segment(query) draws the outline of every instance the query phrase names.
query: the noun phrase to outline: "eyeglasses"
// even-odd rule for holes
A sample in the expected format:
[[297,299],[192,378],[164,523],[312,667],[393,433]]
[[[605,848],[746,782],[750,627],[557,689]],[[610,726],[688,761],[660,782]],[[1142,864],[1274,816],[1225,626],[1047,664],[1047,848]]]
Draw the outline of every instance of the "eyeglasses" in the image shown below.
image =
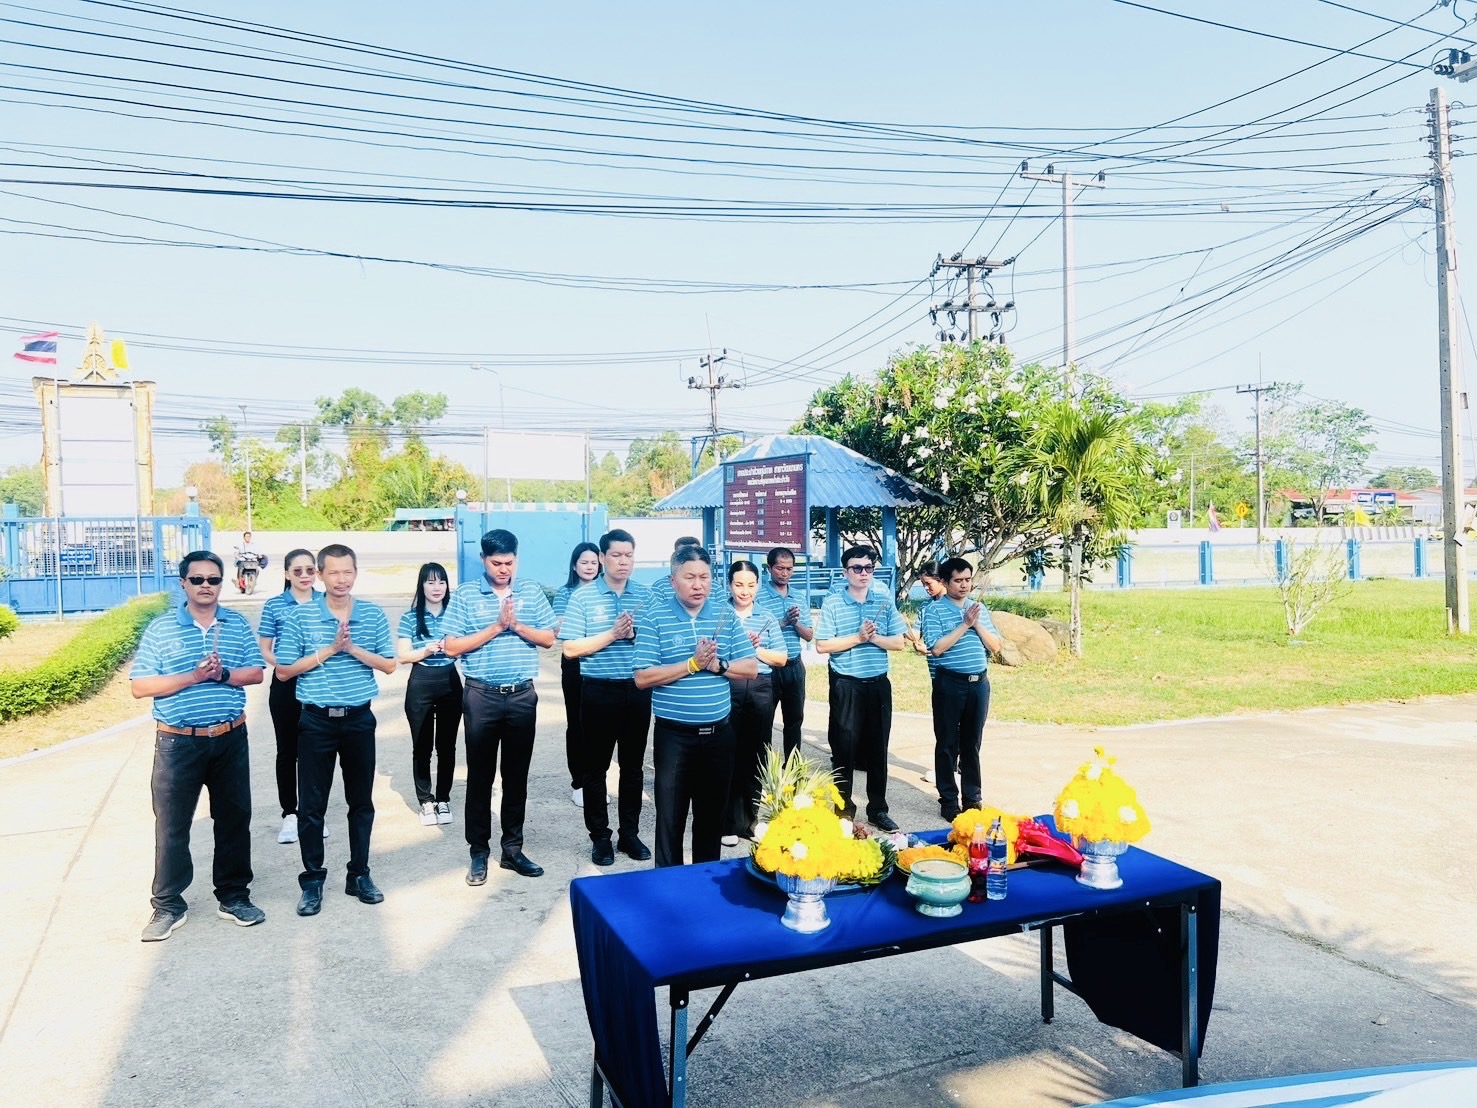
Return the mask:
[[191,584],[197,586],[205,585],[218,586],[223,583],[223,577],[218,575],[211,576],[191,575],[185,579]]
[[845,567],[848,572],[867,574],[872,573],[875,567],[870,564],[853,564]]
[[312,576],[317,572],[315,567],[310,566],[308,567],[298,567],[292,568],[289,572],[294,576]]

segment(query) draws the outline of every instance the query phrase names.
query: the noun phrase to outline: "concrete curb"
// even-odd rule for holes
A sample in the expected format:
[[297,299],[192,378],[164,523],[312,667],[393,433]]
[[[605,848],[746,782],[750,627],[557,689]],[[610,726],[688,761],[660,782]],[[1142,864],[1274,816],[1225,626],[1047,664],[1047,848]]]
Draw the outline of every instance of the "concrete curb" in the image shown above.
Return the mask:
[[90,744],[116,735],[130,728],[149,722],[152,717],[149,713],[144,713],[87,735],[71,739],[55,745],[31,751],[27,753],[0,760],[0,769],[37,759],[63,751]]

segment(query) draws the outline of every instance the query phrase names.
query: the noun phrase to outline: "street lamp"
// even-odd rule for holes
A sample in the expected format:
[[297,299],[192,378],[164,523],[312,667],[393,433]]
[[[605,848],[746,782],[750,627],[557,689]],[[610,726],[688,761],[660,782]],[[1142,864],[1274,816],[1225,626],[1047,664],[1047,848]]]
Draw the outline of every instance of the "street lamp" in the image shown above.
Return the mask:
[[247,416],[247,404],[238,405],[242,415],[242,450],[245,458],[246,474],[246,531],[253,531],[252,508],[252,479],[251,456],[246,440],[248,431]]
[[[493,375],[497,378],[501,429],[507,430],[506,413],[502,375],[498,369],[480,364],[472,364],[471,368],[476,371],[485,372]],[[489,497],[490,447],[490,433],[484,425],[484,510]],[[506,476],[506,493],[507,503],[512,504],[511,475]]]

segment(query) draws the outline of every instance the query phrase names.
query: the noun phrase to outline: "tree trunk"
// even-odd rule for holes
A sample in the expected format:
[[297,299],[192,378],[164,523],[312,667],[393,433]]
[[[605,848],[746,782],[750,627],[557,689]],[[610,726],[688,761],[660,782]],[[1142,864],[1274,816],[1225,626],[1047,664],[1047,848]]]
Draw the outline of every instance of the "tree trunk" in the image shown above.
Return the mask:
[[1070,580],[1069,585],[1070,599],[1069,638],[1070,650],[1074,657],[1082,657],[1083,653],[1081,612],[1082,540],[1079,531],[1075,529],[1070,544]]

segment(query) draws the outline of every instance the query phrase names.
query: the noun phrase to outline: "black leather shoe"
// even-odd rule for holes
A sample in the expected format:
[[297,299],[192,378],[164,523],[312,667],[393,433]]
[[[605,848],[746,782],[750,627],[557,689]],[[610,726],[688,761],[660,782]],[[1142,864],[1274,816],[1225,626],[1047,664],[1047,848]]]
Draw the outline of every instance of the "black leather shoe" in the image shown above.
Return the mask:
[[500,867],[514,872],[525,877],[537,877],[542,876],[544,872],[543,868],[528,858],[522,851],[510,855],[504,854],[500,861]]
[[606,838],[593,842],[591,854],[593,863],[601,867],[613,865],[615,858],[614,851],[610,839]]
[[472,855],[466,879],[466,883],[470,886],[479,886],[485,884],[488,876],[488,855]]
[[884,832],[895,832],[899,830],[899,825],[886,813],[880,813],[867,818],[873,827]]
[[299,903],[296,910],[299,916],[310,916],[318,914],[321,910],[322,903],[323,881],[309,881],[303,886]]
[[960,813],[960,809],[957,805],[941,803],[940,808],[941,817],[945,822],[952,823],[957,818]]
[[650,849],[637,837],[621,837],[616,845],[619,851],[635,861],[649,861],[652,856]]
[[354,896],[366,904],[378,904],[384,900],[384,896],[367,874],[355,877],[351,876],[347,879],[345,891],[347,895]]

